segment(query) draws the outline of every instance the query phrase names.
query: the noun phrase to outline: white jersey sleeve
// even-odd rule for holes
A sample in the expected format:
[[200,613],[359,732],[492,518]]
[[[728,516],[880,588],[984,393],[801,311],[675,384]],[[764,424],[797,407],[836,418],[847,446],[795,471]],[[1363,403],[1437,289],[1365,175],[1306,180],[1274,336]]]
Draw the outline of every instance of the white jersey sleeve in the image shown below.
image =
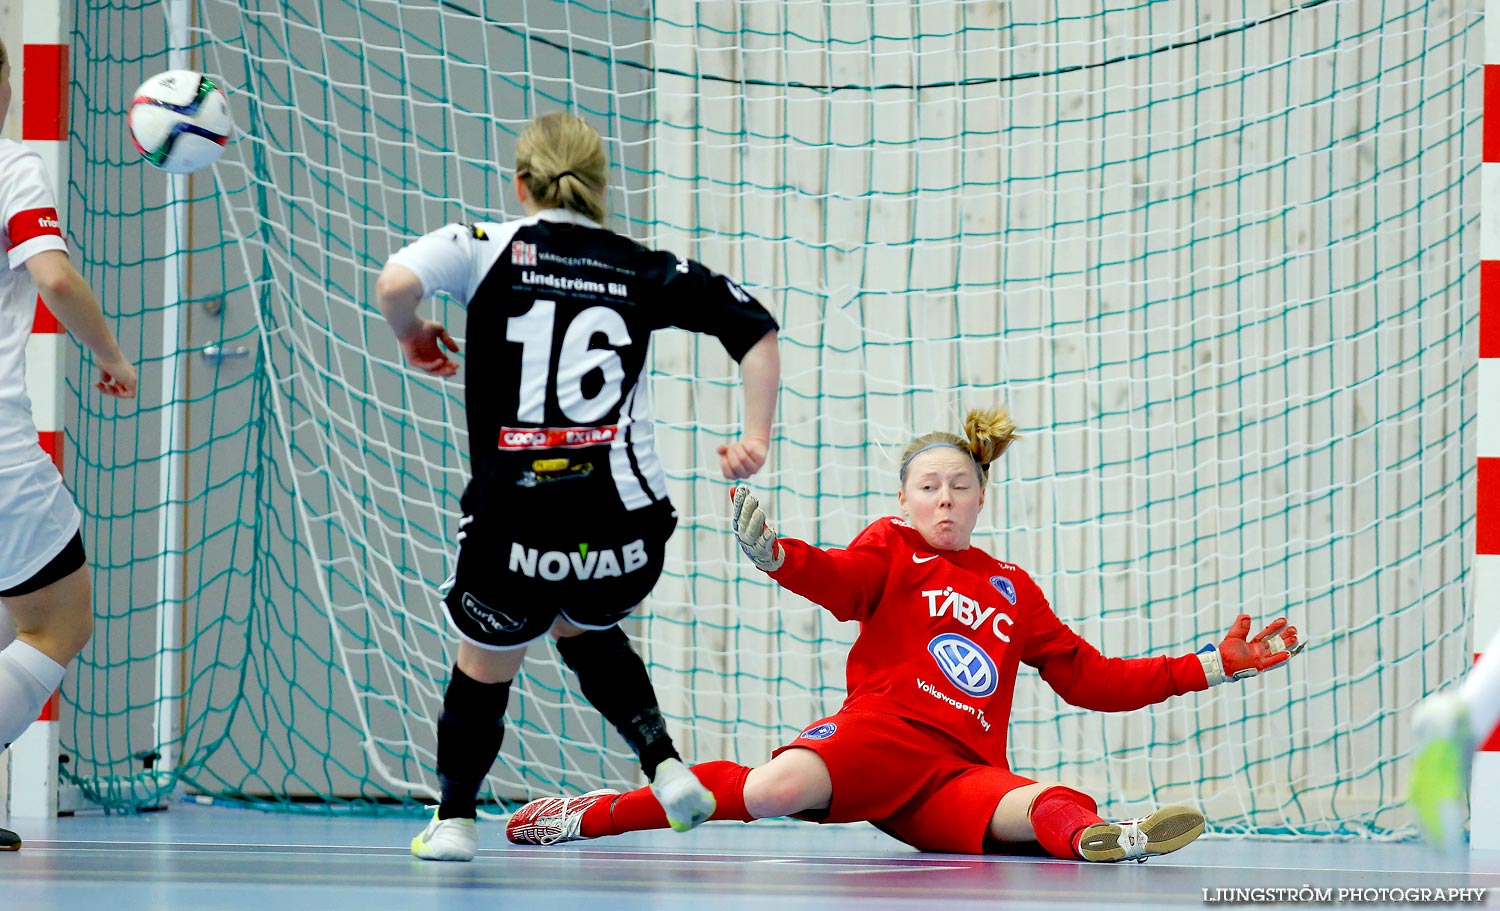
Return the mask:
[[6,249],[10,270],[20,271],[31,256],[47,250],[67,251],[48,177],[39,155],[17,142],[0,142],[0,240]]
[[407,268],[417,276],[422,283],[424,298],[442,291],[465,308],[504,249],[506,240],[515,232],[514,222],[505,225],[487,224],[451,224],[431,232],[402,248],[390,257],[389,262]]

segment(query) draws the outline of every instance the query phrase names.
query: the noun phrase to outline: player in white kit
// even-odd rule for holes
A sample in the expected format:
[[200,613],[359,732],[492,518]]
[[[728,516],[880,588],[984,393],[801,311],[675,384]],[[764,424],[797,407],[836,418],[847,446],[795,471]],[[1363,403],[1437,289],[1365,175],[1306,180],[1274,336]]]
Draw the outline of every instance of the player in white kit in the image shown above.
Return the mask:
[[[1496,631],[1476,663],[1457,687],[1428,696],[1417,708],[1412,720],[1416,749],[1409,782],[1409,803],[1424,838],[1438,848],[1451,849],[1462,847],[1465,833],[1464,821],[1470,810],[1470,788],[1476,750],[1500,730],[1500,631]],[[1477,817],[1471,821],[1471,828],[1491,822]]]
[[[92,591],[80,534],[80,514],[49,455],[41,447],[25,385],[27,341],[31,333],[38,295],[67,330],[91,351],[99,371],[97,390],[120,399],[136,395],[136,371],[120,350],[89,285],[70,263],[49,179],[39,155],[17,142],[0,138],[0,245],[6,252],[6,268],[0,270],[0,752],[4,752],[34,720],[62,681],[66,665],[81,651],[93,632]],[[0,41],[0,126],[4,123],[12,97],[10,56]],[[21,840],[12,832],[0,828],[0,850],[18,850]]]

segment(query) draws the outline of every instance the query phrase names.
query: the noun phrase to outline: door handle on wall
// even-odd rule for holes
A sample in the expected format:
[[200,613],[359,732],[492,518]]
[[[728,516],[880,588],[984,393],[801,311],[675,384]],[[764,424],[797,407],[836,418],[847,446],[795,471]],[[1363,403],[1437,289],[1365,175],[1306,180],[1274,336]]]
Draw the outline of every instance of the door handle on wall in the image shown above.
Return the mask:
[[248,348],[242,346],[224,347],[217,345],[208,345],[200,351],[200,356],[205,363],[216,366],[220,365],[224,360],[242,360],[247,358],[252,354]]

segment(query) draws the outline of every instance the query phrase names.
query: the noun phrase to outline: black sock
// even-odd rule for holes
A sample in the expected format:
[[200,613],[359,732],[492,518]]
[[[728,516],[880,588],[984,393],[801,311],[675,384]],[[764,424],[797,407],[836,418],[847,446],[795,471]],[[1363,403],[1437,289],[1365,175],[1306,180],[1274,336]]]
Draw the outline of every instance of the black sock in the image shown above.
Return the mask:
[[438,814],[439,819],[476,818],[478,791],[499,753],[504,731],[504,713],[508,703],[511,681],[487,684],[473,680],[455,666],[444,698],[443,711],[437,724],[437,770],[442,794]]
[[576,673],[583,694],[602,716],[614,726],[638,756],[644,773],[653,781],[658,766],[668,759],[680,758],[666,729],[654,690],[643,662],[619,626],[556,640],[558,651],[566,664]]

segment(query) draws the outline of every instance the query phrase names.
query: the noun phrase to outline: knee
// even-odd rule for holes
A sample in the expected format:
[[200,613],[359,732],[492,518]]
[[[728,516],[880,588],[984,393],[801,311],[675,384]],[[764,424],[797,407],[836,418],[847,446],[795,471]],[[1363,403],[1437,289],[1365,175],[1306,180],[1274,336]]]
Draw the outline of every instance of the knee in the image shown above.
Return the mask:
[[827,805],[829,795],[822,793],[818,782],[808,776],[795,773],[775,775],[770,773],[763,767],[752,771],[747,779],[744,792],[744,798],[747,811],[756,818],[764,818],[786,816],[813,809],[818,809]]
[[627,657],[633,657],[635,653],[627,636],[617,625],[604,630],[584,630],[575,635],[565,635],[557,639],[558,651],[564,662],[576,671],[581,667],[588,667],[601,664],[607,666]]
[[74,656],[80,653],[92,637],[95,629],[95,619],[91,610],[84,610],[78,618],[68,626],[68,642]]
[[87,616],[40,638],[43,644],[37,647],[65,667],[82,652],[92,636],[94,625],[92,616]]
[[85,601],[82,606],[47,612],[38,623],[17,623],[17,637],[27,642],[61,665],[66,666],[81,653],[93,635],[95,623],[90,604]]

